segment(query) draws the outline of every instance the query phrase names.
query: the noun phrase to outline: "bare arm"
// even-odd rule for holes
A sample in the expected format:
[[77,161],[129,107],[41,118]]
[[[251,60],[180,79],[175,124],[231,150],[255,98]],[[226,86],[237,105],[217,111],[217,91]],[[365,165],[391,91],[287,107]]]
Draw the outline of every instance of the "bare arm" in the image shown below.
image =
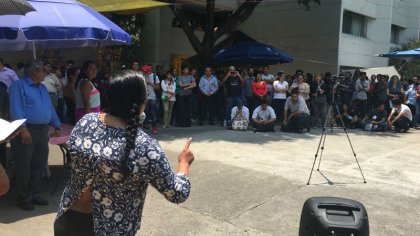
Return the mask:
[[81,82],[79,89],[81,93],[82,97],[82,101],[84,106],[84,109],[85,113],[90,113],[91,109],[90,98],[90,91],[91,91],[93,87],[88,81],[85,80]]

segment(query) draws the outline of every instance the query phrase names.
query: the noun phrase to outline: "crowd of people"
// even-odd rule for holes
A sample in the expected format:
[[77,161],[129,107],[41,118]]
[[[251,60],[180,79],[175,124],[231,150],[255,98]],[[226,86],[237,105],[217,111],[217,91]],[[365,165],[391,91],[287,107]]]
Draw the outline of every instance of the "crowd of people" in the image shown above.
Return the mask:
[[[366,73],[357,70],[336,76],[329,72],[315,75],[298,70],[292,75],[280,71],[275,75],[271,74],[269,67],[265,66],[259,71],[250,66],[245,73],[233,67],[219,68],[205,67],[202,72],[184,65],[179,73],[174,67],[165,72],[158,64],[155,69],[149,64],[142,65],[135,60],[128,69],[143,73],[146,81],[148,98],[144,128],[150,128],[152,134],[157,135],[159,128],[181,127],[200,126],[206,122],[210,125],[219,124],[235,130],[275,131],[275,124],[284,132],[299,132],[308,131],[313,128],[320,128],[327,124],[377,131],[393,129],[401,131],[418,126],[420,117],[419,80],[417,76],[407,79],[401,79],[395,76],[377,74],[367,78]],[[74,61],[69,60],[66,64],[54,66],[45,62],[45,78],[42,83],[46,86],[49,96],[60,121],[73,125],[84,115],[91,112],[97,112],[107,107],[107,76],[97,72],[96,64],[92,61],[85,61],[80,68],[75,67]],[[1,62],[3,69],[0,78],[8,76],[13,79],[1,79],[0,89],[4,90],[0,98],[0,104],[4,100],[11,83],[24,76],[19,76]],[[388,115],[398,116],[401,112],[409,120],[402,130],[394,127],[401,122],[400,116],[396,122]],[[401,101],[401,108],[394,106],[393,100]],[[334,105],[328,120],[328,108],[330,104]],[[22,74],[20,66],[18,72]]]
[[[140,66],[138,62],[133,62],[131,67],[109,77],[98,72],[94,61],[85,61],[79,69],[72,60],[61,66],[34,60],[26,67],[25,75],[20,75],[21,67],[16,72],[0,58],[0,114],[2,119],[11,120],[26,119],[18,133],[9,137],[13,156],[15,185],[19,205],[22,209],[30,211],[35,209],[35,205],[49,205],[48,201],[40,197],[41,185],[48,159],[48,136],[60,136],[61,124],[66,123],[75,126],[67,146],[72,156],[72,176],[64,191],[54,229],[56,235],[96,234],[118,230],[134,235],[140,226],[141,213],[148,183],[150,183],[170,201],[177,203],[188,199],[190,188],[188,169],[195,157],[189,149],[190,139],[179,156],[179,165],[176,173],[171,169],[163,149],[140,128],[150,129],[153,135],[158,135],[158,128],[201,126],[207,121],[210,126],[218,124],[232,130],[244,131],[251,129],[255,132],[274,132],[277,125],[282,132],[308,132],[313,128],[325,128],[329,125],[337,125],[346,128],[359,128],[369,131],[388,131],[406,132],[410,127],[418,128],[420,114],[420,78],[401,79],[396,76],[372,75],[369,79],[365,73],[358,70],[335,76],[328,72],[314,75],[298,70],[292,76],[280,71],[275,75],[270,74],[268,66],[264,66],[260,72],[250,66],[244,74],[232,65],[226,69],[207,66],[202,72],[184,65],[179,74],[175,67],[165,72],[161,66],[154,68],[149,64]],[[9,187],[5,156],[5,144],[3,140],[0,155],[0,196],[5,194]],[[55,127],[51,134],[49,126]]]

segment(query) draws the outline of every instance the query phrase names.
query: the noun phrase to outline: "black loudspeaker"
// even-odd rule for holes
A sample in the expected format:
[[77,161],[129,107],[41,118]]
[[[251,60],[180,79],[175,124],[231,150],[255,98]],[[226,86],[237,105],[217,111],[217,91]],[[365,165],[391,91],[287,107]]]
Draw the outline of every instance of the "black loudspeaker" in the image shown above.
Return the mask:
[[359,202],[354,200],[341,198],[329,197],[313,197],[306,200],[302,210],[299,232],[299,236],[369,236],[369,228],[368,215],[364,206]]

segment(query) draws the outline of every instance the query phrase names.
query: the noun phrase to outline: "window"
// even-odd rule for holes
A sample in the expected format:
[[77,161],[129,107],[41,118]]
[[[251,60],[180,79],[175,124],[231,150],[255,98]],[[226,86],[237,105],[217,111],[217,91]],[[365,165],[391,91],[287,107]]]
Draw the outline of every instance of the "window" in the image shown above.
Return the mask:
[[391,35],[390,42],[394,44],[399,44],[400,42],[400,34],[403,28],[400,27],[395,25],[392,25],[391,28]]
[[342,32],[344,33],[353,35],[361,37],[366,37],[366,17],[362,15],[348,11],[344,11],[343,18],[343,23]]

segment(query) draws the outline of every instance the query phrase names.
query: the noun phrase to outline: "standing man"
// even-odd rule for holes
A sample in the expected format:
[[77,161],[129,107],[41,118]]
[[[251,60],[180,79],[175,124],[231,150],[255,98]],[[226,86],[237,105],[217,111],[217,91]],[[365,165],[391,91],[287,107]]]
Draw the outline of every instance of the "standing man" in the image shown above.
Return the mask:
[[45,65],[46,75],[43,81],[42,80],[42,84],[44,84],[48,91],[51,101],[53,105],[56,110],[58,109],[58,96],[59,92],[62,88],[62,86],[59,80],[56,75],[52,72],[52,64],[48,62]]
[[367,79],[366,72],[360,72],[360,78],[358,79],[357,80],[355,84],[354,101],[356,108],[359,112],[359,117],[365,117],[367,112],[368,100],[367,101],[368,98],[367,93],[369,89],[369,80]]
[[[8,91],[10,87],[14,82],[19,80],[19,78],[16,73],[12,70],[4,66],[4,62],[2,58],[0,58],[0,118],[7,120],[9,119],[8,110],[8,104],[9,96]],[[0,164],[2,164],[5,168],[6,166],[6,143],[2,143],[4,144],[0,144]]]
[[41,82],[44,80],[46,73],[43,62],[37,61],[33,61],[29,66],[27,71],[29,76],[14,83],[10,88],[10,114],[11,120],[26,119],[26,122],[22,126],[20,136],[18,136],[11,141],[12,151],[15,163],[16,189],[19,200],[19,205],[22,209],[30,211],[34,209],[34,205],[48,205],[48,202],[39,196],[41,188],[42,180],[48,160],[48,155],[49,151],[48,144],[48,136],[49,125],[53,126],[56,130],[50,135],[57,137],[60,135],[60,131],[61,123],[51,102],[47,89]]
[[192,109],[192,89],[196,87],[196,83],[194,78],[189,72],[189,67],[184,65],[182,68],[182,73],[178,78],[180,88],[179,99],[180,105],[179,110],[180,108],[179,112],[181,112],[179,125],[182,127],[190,127],[191,125]]
[[226,125],[230,118],[232,108],[236,106],[241,102],[242,102],[242,88],[245,83],[244,79],[235,68],[234,66],[230,66],[228,69],[228,73],[227,74],[222,81],[222,86],[223,84],[226,88],[226,102],[225,121]]
[[198,125],[203,125],[203,122],[206,116],[208,110],[209,116],[209,125],[215,125],[214,120],[215,109],[216,101],[215,93],[217,92],[219,85],[218,81],[216,77],[212,75],[212,69],[208,65],[205,69],[205,75],[200,79],[199,84],[200,95],[199,100],[199,108],[200,114],[199,121]]
[[340,86],[338,87],[340,94],[340,101],[337,102],[341,105],[343,103],[350,105],[352,101],[354,90],[354,85],[351,72],[347,71],[345,74],[344,78],[339,82]]
[[273,84],[275,79],[274,75],[270,74],[269,72],[269,68],[268,66],[264,66],[263,69],[262,80],[266,82],[268,90],[268,92],[267,96],[269,100],[270,105],[274,94]]
[[160,89],[160,82],[159,78],[156,74],[152,73],[152,66],[148,65],[144,65],[142,68],[143,73],[147,87],[147,97],[148,101],[147,108],[147,113],[152,122],[152,132],[153,136],[158,134],[157,123],[157,116],[159,109],[159,100],[158,100],[156,95],[155,90]]
[[134,71],[139,72],[140,71],[140,67],[138,61],[134,61],[133,60],[131,69]]
[[[251,112],[251,115],[254,109],[253,104],[254,102],[253,97],[252,84],[255,80],[254,69],[253,67],[249,67],[247,71],[247,75],[244,77],[245,81],[245,85],[243,89],[243,94],[245,98],[246,104],[246,105]],[[249,120],[252,117],[248,117]]]

